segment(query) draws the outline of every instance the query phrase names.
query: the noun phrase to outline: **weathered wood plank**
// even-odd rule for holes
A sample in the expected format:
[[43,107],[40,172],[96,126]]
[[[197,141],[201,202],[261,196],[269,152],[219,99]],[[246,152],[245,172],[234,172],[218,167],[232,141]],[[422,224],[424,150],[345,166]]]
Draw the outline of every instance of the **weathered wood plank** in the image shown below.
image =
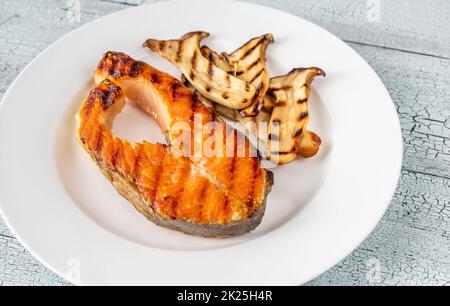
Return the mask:
[[0,2],[0,95],[4,93],[17,74],[40,52],[63,35],[85,23],[106,14],[122,9],[123,5],[112,3],[101,3],[94,1],[86,1],[82,3],[80,23],[75,20],[71,21],[68,11],[67,1],[54,0],[52,1],[43,1],[21,0],[15,1],[9,0]]
[[380,48],[376,48],[355,44],[350,44],[361,56],[365,58],[378,74],[389,91],[399,113],[404,143],[404,155],[403,168],[409,171],[416,171],[446,178],[450,178],[450,60],[401,52]]
[[[434,0],[425,2],[418,0],[391,1],[387,0],[307,0],[298,1],[294,0],[243,0],[245,1],[269,6],[280,9],[314,22],[347,41],[369,44],[418,53],[422,53],[450,58],[450,33],[448,29],[448,20],[450,20],[450,2],[445,0]],[[126,0],[100,0],[104,1],[132,5],[136,5],[155,1]],[[212,6],[214,1],[210,1]]]
[[[395,4],[382,0],[382,23],[369,24],[363,20],[367,10],[366,1],[352,2],[346,0],[333,2],[323,1],[279,1],[253,0],[275,6],[305,17],[325,27],[347,40],[355,40],[364,44],[351,44],[375,69],[390,92],[399,112],[405,147],[403,171],[396,194],[386,214],[372,235],[353,253],[337,266],[309,284],[368,284],[366,273],[372,273],[374,259],[379,261],[381,271],[380,284],[444,284],[450,281],[450,241],[449,215],[450,203],[449,177],[450,169],[450,119],[449,95],[450,87],[450,60],[410,53],[427,53],[448,57],[450,41],[444,32],[448,28],[448,5],[442,1],[424,2],[408,0]],[[140,3],[139,0],[82,1],[81,23],[68,22],[66,1],[44,1],[20,0],[0,2],[0,98],[15,77],[29,61],[49,44],[67,32],[83,23],[108,13]],[[65,282],[43,267],[24,250],[0,219],[0,284],[64,284]],[[412,51],[407,53],[385,48],[373,47],[366,44],[381,44],[390,48]],[[407,4],[413,5],[410,14],[403,14]],[[445,20],[447,27],[439,25]],[[388,24],[391,17],[395,24]]]
[[17,285],[68,285],[68,283],[47,269],[29,254],[21,244],[6,231],[7,235],[2,233],[5,232],[5,226],[2,220],[0,220],[0,286]]
[[[450,33],[445,25],[450,18],[450,2],[443,0],[437,0],[431,1],[426,4],[418,0],[391,1],[380,0],[380,22],[373,22],[367,16],[372,6],[367,6],[368,1],[353,1],[349,0],[331,1],[322,0],[318,1],[290,1],[246,0],[253,2],[272,6],[292,13],[313,21],[334,33],[344,40],[367,44],[374,44],[396,49],[403,49],[413,52],[426,53],[438,56],[450,57]],[[81,24],[115,11],[137,4],[155,2],[154,0],[141,1],[137,0],[105,0],[81,1],[81,16],[80,23],[70,22],[67,12],[67,1],[57,0],[36,2],[31,0],[12,1],[0,1],[0,42],[6,43],[11,47],[0,51],[0,57],[15,61],[20,60],[19,69],[31,60],[34,55],[68,31],[77,27]],[[0,80],[0,93],[4,92],[4,88],[12,81],[8,78]],[[0,61],[2,70],[10,68]],[[402,13],[408,10],[408,14]]]

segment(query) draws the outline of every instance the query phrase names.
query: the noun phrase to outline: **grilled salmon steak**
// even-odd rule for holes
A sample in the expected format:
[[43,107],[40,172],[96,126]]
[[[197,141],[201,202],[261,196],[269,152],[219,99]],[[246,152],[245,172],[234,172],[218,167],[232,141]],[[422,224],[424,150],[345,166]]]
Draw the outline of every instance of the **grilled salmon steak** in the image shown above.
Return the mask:
[[[193,93],[176,79],[140,61],[136,61],[122,53],[107,52],[101,60],[95,73],[96,86],[82,105],[78,115],[79,125],[77,135],[80,143],[118,192],[132,203],[143,215],[156,224],[189,234],[207,237],[226,237],[242,234],[253,230],[261,221],[264,213],[266,198],[273,183],[272,173],[262,167],[256,151],[245,137],[227,125],[209,108],[199,101]],[[135,103],[157,122],[166,136],[169,145],[145,142],[141,143],[130,142],[114,135],[111,130],[114,119],[128,101]],[[182,130],[180,126],[190,128]]]

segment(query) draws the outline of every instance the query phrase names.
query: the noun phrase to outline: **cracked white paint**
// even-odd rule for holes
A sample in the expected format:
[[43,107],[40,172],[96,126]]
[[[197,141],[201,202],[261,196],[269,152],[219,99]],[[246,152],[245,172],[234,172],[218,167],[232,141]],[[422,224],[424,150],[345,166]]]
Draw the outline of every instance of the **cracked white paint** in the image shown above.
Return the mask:
[[[349,44],[367,60],[380,76],[391,94],[400,116],[404,143],[404,163],[398,188],[387,212],[375,230],[361,246],[339,264],[309,283],[309,285],[367,285],[371,284],[394,285],[450,285],[450,52],[450,1],[440,0],[426,3],[418,0],[384,1],[381,10],[381,23],[369,23],[366,19],[366,0],[355,1],[347,0],[337,1],[315,0],[294,1],[288,0],[248,0],[282,9],[306,18],[328,29],[345,40],[355,42]],[[134,5],[154,1],[130,0],[81,0],[80,24],[67,22],[66,0],[35,1],[31,0],[0,1],[0,98],[11,82],[30,60],[51,43],[66,33],[82,24],[106,14]],[[48,270],[35,260],[20,244],[0,218],[0,285],[68,285],[65,281]]]

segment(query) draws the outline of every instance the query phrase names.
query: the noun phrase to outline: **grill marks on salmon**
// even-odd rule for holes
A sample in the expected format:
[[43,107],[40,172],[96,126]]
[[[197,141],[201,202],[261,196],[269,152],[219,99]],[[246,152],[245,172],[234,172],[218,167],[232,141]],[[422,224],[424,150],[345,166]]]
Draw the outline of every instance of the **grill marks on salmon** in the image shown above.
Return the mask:
[[[93,89],[80,110],[78,136],[80,142],[102,171],[118,191],[149,219],[157,224],[190,234],[208,237],[218,237],[242,234],[255,228],[260,222],[264,213],[266,197],[273,183],[272,173],[261,167],[259,157],[250,153],[254,150],[246,138],[239,142],[238,133],[216,117],[215,113],[196,99],[190,90],[186,88],[176,79],[142,62],[135,61],[125,54],[108,52],[99,63],[95,76],[97,87]],[[170,146],[145,142],[141,143],[129,142],[111,134],[112,122],[128,100],[133,101],[156,120],[167,137]],[[203,144],[211,135],[223,133],[223,147],[221,152],[232,151],[233,156],[206,156],[200,151],[188,147],[180,138],[175,126],[180,122],[185,122],[192,126],[196,123],[201,126],[215,120],[219,129],[206,133],[197,133],[195,127],[191,130],[191,139]],[[174,153],[174,148],[180,148],[185,153],[192,153],[181,155]],[[235,154],[239,149],[244,151],[243,157],[239,157]],[[202,120],[193,120],[198,115]]]

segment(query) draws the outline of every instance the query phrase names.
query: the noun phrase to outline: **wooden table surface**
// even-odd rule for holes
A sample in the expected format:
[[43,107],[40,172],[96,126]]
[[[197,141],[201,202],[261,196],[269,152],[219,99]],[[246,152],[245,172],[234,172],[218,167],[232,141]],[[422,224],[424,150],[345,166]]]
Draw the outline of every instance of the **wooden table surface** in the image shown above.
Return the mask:
[[[309,285],[364,285],[368,284],[403,285],[450,285],[450,50],[450,1],[442,0],[421,1],[417,0],[390,1],[386,0],[338,0],[334,1],[318,0],[277,0],[250,0],[254,2],[278,8],[309,20],[327,29],[345,41],[361,55],[376,71],[388,89],[399,113],[404,143],[404,156],[401,177],[394,197],[387,211],[373,233],[348,257],[331,269],[309,283]],[[75,0],[1,0],[0,5],[0,99],[17,75],[37,54],[64,34],[92,20],[109,13],[153,1],[131,0],[80,0],[81,13],[78,21],[73,11]],[[0,285],[64,285],[68,283],[47,269],[30,255],[12,234],[0,217]]]

